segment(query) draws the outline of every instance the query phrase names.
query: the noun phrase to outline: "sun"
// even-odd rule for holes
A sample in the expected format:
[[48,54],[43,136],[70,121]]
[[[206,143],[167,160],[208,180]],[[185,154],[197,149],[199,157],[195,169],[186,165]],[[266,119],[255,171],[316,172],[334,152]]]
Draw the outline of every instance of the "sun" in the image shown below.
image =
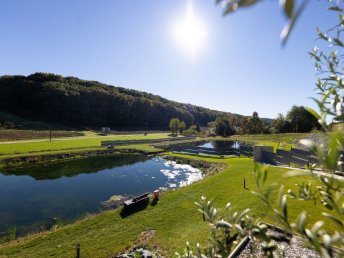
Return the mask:
[[207,36],[207,33],[205,25],[200,18],[196,15],[193,7],[192,2],[188,2],[186,16],[179,19],[174,23],[173,30],[173,36],[175,41],[178,46],[187,52],[191,55],[193,61],[195,61],[195,57],[198,52],[203,48],[204,48]]

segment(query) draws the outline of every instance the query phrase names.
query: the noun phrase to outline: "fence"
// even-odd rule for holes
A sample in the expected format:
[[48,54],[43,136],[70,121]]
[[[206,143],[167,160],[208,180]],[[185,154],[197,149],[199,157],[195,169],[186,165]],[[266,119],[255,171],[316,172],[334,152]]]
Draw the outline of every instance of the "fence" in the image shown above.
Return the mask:
[[253,157],[253,146],[249,145],[240,144],[239,150],[240,154],[241,155],[251,157]]
[[111,147],[123,145],[140,144],[158,143],[165,142],[173,142],[189,140],[195,139],[197,137],[177,137],[175,138],[169,138],[153,139],[135,140],[114,141],[101,141],[101,146],[104,147]]
[[[261,160],[258,160],[264,163],[276,165],[288,165],[286,166],[295,165],[301,167],[309,166],[312,164],[319,164],[319,162],[316,156],[311,152],[310,151],[293,148],[289,151],[278,149],[277,149],[275,154],[271,151],[264,150],[262,151]],[[340,165],[339,164],[338,170],[344,172],[344,152],[341,152],[341,154],[338,160],[343,162],[343,164],[339,163]]]

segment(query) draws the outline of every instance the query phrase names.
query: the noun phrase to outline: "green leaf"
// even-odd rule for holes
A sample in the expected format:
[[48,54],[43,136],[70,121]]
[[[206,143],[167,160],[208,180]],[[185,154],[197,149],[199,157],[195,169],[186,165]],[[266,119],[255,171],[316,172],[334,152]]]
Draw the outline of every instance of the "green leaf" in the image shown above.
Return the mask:
[[338,46],[342,46],[343,48],[344,45],[339,39],[335,38],[333,38],[333,40]]
[[263,184],[264,184],[267,178],[267,171],[265,168],[263,174],[264,172],[263,177],[262,185]]
[[307,220],[307,213],[306,211],[302,211],[304,212],[300,213],[296,220],[297,221],[296,226],[297,224],[297,228],[301,234],[302,231],[303,233]]
[[280,37],[282,41],[282,46],[284,46],[285,45],[290,34],[295,24],[295,23],[305,8],[309,1],[310,0],[305,0],[305,2],[304,0],[298,9],[297,9],[296,13],[289,17],[289,21],[284,27],[281,32]]
[[309,113],[310,113],[318,120],[321,118],[320,115],[313,109],[308,107],[306,108]]
[[330,219],[341,227],[344,228],[344,226],[343,222],[339,219],[328,213],[323,212],[322,214],[326,217]]
[[294,0],[280,0],[281,6],[282,6],[287,17],[290,18],[292,17],[294,9]]
[[336,11],[341,12],[343,12],[343,9],[342,9],[337,6],[331,6],[333,7],[329,7],[328,10]]
[[238,3],[240,7],[244,7],[252,5],[256,3],[258,1],[256,0],[240,0],[242,1],[238,1],[240,2]]
[[[225,10],[223,14],[224,15],[226,15],[235,11],[240,7],[247,7],[252,5],[259,1],[257,0],[241,0],[239,1],[229,1],[225,6]],[[223,1],[222,1],[222,2],[226,3]],[[218,4],[218,1],[217,2]]]
[[231,228],[233,227],[232,224],[229,223],[225,221],[221,220],[221,221],[216,222],[216,227],[219,228],[219,227],[226,228]]
[[287,198],[285,195],[282,197],[282,201],[283,215],[285,220],[289,219],[288,218],[287,202]]
[[324,223],[323,221],[317,221],[313,226],[311,229],[311,233],[312,231],[313,235],[316,235],[316,232],[317,234],[322,227],[323,227]]
[[282,203],[283,192],[284,190],[284,185],[281,185],[280,190],[279,188],[278,201],[278,207],[281,207]]

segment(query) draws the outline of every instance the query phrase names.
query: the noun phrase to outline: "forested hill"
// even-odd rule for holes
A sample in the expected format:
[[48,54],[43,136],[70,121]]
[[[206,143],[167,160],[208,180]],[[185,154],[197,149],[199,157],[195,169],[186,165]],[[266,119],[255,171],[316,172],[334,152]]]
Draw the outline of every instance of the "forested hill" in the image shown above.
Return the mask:
[[217,115],[226,113],[212,110],[197,106],[170,101],[159,96],[139,91],[106,85],[99,82],[82,80],[74,77],[65,77],[52,74],[40,73],[36,73],[28,76],[4,76],[0,77],[0,110],[31,119],[80,127],[88,126],[93,127],[107,126],[115,128],[124,127],[129,127],[166,128],[171,118],[178,118],[185,121],[187,125],[197,123],[201,125],[205,125],[209,122],[214,121]]

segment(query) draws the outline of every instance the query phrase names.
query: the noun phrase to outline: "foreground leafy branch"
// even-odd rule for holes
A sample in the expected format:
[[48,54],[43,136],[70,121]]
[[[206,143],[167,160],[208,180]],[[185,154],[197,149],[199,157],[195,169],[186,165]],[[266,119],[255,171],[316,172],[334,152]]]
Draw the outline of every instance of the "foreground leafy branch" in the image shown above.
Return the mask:
[[[296,190],[289,189],[285,190],[283,185],[279,188],[276,202],[272,196],[277,190],[277,185],[266,185],[268,174],[268,168],[255,164],[253,174],[257,190],[251,193],[256,195],[268,209],[273,217],[276,224],[280,226],[284,235],[279,234],[269,231],[266,225],[248,209],[241,211],[235,209],[227,203],[225,214],[221,217],[217,215],[217,209],[212,206],[211,201],[207,201],[206,197],[202,197],[198,205],[210,227],[211,233],[208,245],[202,248],[198,244],[194,253],[188,244],[184,254],[178,254],[179,257],[227,257],[238,242],[246,236],[260,242],[264,253],[268,257],[278,257],[284,255],[277,251],[276,243],[282,241],[289,241],[286,236],[292,234],[306,245],[313,248],[323,257],[344,257],[344,185],[342,180],[336,179],[333,174],[343,165],[344,137],[343,129],[338,128],[329,132],[330,140],[326,146],[309,141],[302,142],[317,156],[317,164],[313,164],[306,170],[296,170],[286,173],[285,177],[302,177],[303,181],[296,185]],[[314,100],[319,108],[319,113],[312,109],[308,109],[328,133],[331,128],[326,125],[329,117],[338,122],[344,122],[344,42],[341,37],[344,30],[344,8],[342,0],[334,1],[329,0],[330,6],[328,10],[338,15],[338,23],[324,33],[321,29],[317,29],[319,46],[326,49],[322,51],[316,46],[309,53],[315,64],[315,68],[319,77],[316,84],[316,88],[321,98]],[[327,211],[320,214],[321,218],[312,225],[307,226],[308,216],[307,211],[301,211],[293,221],[289,216],[288,203],[290,199],[301,202],[311,201],[315,204],[320,203]],[[296,7],[295,0],[279,0],[287,18],[287,22],[281,34],[282,43],[285,43],[296,21],[309,1],[304,0]],[[217,4],[222,4],[224,11],[224,15],[235,11],[240,8],[256,4],[259,0],[217,0]],[[332,221],[339,229],[334,232],[326,231],[325,220]],[[329,174],[326,175],[314,171],[317,166]],[[315,179],[316,185],[312,183]]]

